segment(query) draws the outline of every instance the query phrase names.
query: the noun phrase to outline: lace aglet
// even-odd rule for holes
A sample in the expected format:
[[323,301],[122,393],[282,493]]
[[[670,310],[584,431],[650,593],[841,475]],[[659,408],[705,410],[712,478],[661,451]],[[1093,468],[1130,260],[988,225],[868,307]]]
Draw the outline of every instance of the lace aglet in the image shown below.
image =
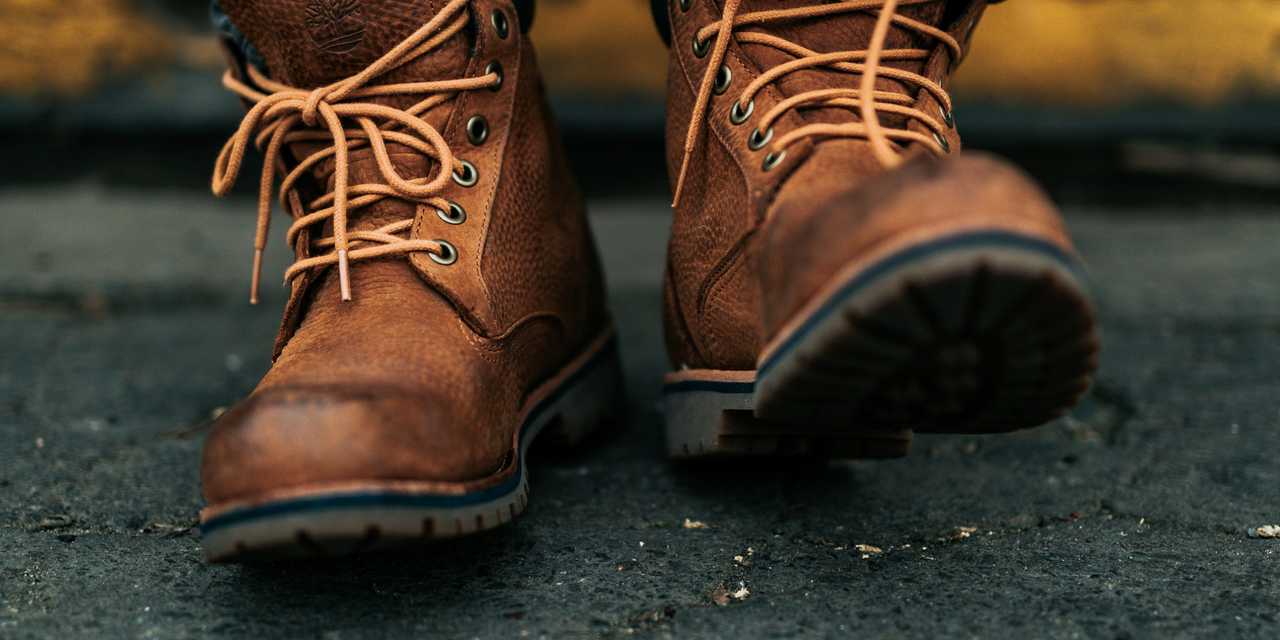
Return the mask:
[[337,252],[338,258],[339,277],[340,283],[341,297],[343,301],[352,301],[352,297],[349,274],[349,264],[347,250],[340,250]]
[[255,248],[253,263],[253,268],[251,278],[250,304],[255,305],[259,303],[259,295],[263,255],[263,249]]
[[[671,206],[674,210],[679,204],[683,189],[688,164],[687,159],[682,165],[679,173],[673,195]],[[686,151],[686,158],[688,154]]]

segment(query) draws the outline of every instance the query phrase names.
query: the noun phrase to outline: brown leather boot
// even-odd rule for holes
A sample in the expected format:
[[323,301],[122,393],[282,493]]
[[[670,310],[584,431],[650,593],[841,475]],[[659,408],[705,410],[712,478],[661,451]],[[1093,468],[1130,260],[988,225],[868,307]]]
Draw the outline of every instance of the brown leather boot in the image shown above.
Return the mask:
[[223,194],[234,181],[247,144],[256,142],[267,155],[257,243],[259,257],[266,238],[274,173],[282,175],[282,204],[294,219],[287,238],[298,257],[285,276],[292,287],[272,367],[253,393],[219,419],[205,445],[201,477],[208,506],[201,515],[204,550],[213,561],[276,553],[335,553],[402,541],[460,536],[508,523],[526,507],[526,448],[539,432],[554,426],[562,438],[577,439],[619,405],[619,369],[600,271],[583,208],[549,117],[534,56],[510,0],[223,0],[223,8],[264,59],[265,72],[236,60],[224,83],[251,106],[245,121],[219,157],[213,190]]
[[879,457],[905,454],[912,432],[1004,432],[1040,424],[1068,410],[1089,386],[1099,346],[1080,261],[1053,206],[1028,178],[1003,162],[981,154],[961,154],[946,85],[987,3],[983,0],[856,0],[837,2],[757,0],[669,0],[671,46],[667,132],[669,168],[676,197],[664,300],[668,349],[676,370],[665,381],[669,452],[676,457],[792,453],[836,457]]

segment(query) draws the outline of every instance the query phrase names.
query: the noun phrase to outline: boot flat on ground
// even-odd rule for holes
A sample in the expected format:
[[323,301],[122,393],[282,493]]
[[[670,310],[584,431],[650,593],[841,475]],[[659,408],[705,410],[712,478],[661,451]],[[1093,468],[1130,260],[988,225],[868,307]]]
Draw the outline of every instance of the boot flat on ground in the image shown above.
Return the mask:
[[577,440],[619,407],[620,373],[599,264],[578,193],[547,111],[532,50],[509,0],[368,0],[359,4],[320,0],[223,0],[222,7],[264,59],[263,70],[236,59],[224,82],[250,106],[244,122],[218,159],[213,189],[221,195],[234,182],[247,146],[257,143],[266,156],[256,245],[258,260],[266,243],[274,178],[281,175],[281,205],[294,218],[287,237],[297,259],[285,275],[291,290],[271,369],[250,396],[218,419],[205,445],[201,475],[207,506],[201,513],[202,544],[209,559],[219,561],[283,555],[326,555],[474,533],[512,521],[527,504],[526,447],[542,432],[553,429],[564,440]]

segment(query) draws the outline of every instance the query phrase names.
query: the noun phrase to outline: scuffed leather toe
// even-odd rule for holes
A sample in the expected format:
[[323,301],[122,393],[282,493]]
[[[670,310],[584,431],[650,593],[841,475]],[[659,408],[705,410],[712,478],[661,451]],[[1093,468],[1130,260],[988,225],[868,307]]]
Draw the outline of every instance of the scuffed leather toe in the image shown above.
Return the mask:
[[[253,497],[308,485],[379,480],[463,482],[487,477],[501,468],[510,449],[510,440],[495,432],[477,429],[474,417],[453,415],[446,403],[437,398],[390,387],[291,387],[270,388],[251,396],[223,415],[217,422],[203,449],[202,476],[204,495],[210,504]],[[423,455],[434,450],[448,455]]]

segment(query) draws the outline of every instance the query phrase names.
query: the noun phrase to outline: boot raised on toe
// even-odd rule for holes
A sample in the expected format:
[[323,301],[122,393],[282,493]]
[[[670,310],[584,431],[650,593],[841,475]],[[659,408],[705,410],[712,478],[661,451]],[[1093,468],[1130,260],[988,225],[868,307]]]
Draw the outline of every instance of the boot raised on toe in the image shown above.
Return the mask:
[[754,0],[669,0],[666,9],[670,47],[667,147],[675,210],[665,285],[667,351],[676,370],[666,377],[664,394],[669,452],[676,457],[796,454],[843,458],[900,456],[907,452],[912,432],[1000,432],[1035,426],[1067,411],[1090,385],[1099,343],[1080,259],[1054,206],[1024,174],[994,157],[962,151],[946,87],[987,4],[984,0],[853,0],[837,2]]
[[237,49],[224,83],[250,107],[243,124],[219,156],[213,187],[219,195],[231,187],[248,146],[255,144],[265,153],[253,289],[255,298],[275,179],[281,177],[282,206],[294,219],[287,238],[297,258],[285,275],[290,293],[271,368],[252,394],[218,419],[205,445],[201,473],[207,506],[201,513],[202,544],[209,559],[223,561],[263,555],[342,553],[409,541],[460,536],[499,526],[520,515],[527,503],[526,447],[544,429],[572,442],[618,407],[619,368],[600,270],[578,191],[573,183],[548,114],[532,50],[511,0],[222,0],[222,8],[253,49]]

